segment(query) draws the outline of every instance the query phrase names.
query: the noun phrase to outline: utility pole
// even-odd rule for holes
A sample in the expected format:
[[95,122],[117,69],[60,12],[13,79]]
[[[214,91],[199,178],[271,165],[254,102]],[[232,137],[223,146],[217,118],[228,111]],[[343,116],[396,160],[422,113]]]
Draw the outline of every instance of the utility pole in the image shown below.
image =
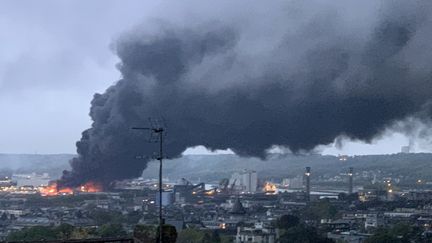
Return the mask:
[[165,130],[164,127],[159,124],[159,122],[150,119],[150,120],[152,127],[132,127],[132,129],[137,130],[147,130],[151,131],[151,135],[156,135],[156,139],[159,143],[159,153],[156,159],[159,161],[159,214],[159,238],[158,242],[163,243],[163,225],[164,223],[162,209],[162,197],[163,191],[162,184],[163,154],[163,138]]

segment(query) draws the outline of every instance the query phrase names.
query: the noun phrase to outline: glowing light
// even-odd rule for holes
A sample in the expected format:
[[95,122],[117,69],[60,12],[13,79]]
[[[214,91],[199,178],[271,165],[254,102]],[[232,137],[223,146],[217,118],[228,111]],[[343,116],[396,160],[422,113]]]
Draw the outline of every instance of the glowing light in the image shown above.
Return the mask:
[[272,183],[268,182],[266,182],[263,188],[264,192],[268,192],[272,193],[276,191],[277,189],[276,185]]
[[205,194],[210,196],[215,194],[215,190],[210,190],[212,191],[206,191]]
[[102,190],[103,189],[101,184],[95,182],[89,181],[80,187],[80,191],[83,192],[87,192],[92,193],[97,192],[101,192]]

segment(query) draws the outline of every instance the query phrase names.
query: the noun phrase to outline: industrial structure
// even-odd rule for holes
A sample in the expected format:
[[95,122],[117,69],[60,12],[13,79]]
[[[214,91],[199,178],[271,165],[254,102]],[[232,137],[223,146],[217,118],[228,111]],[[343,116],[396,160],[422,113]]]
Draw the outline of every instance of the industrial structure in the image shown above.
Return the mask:
[[349,167],[348,178],[349,182],[348,180],[348,194],[352,194],[353,192],[353,167]]
[[180,184],[174,185],[173,194],[174,192],[174,201],[184,203],[188,203],[193,202],[197,199],[195,199],[196,196],[205,192],[205,184],[203,183],[199,183],[195,185],[183,177],[181,180],[183,182]]
[[257,172],[252,170],[246,170],[245,168],[245,170],[239,173],[239,172],[234,173],[231,177],[230,182],[234,187],[233,188],[238,191],[242,192],[251,193],[256,193],[257,191],[258,183],[258,179]]
[[311,171],[311,167],[306,167],[305,170],[305,177],[306,193],[306,201],[309,201],[310,199],[310,181]]

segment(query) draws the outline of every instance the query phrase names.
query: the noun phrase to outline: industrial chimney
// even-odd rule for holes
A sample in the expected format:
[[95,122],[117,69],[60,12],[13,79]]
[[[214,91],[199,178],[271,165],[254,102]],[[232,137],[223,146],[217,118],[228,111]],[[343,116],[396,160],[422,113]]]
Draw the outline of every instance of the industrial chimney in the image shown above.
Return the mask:
[[310,199],[310,182],[311,168],[309,167],[304,168],[306,169],[305,173],[306,187],[306,200],[309,201]]
[[349,183],[348,194],[352,194],[353,192],[353,167],[350,167],[349,170],[348,175]]

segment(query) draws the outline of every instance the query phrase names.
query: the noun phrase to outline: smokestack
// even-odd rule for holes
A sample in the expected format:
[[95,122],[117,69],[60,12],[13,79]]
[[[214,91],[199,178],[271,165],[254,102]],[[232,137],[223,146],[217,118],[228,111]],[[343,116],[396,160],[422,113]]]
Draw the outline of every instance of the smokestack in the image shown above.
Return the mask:
[[311,171],[311,167],[307,167],[305,168],[305,172],[306,188],[306,200],[309,201],[310,201],[310,179]]
[[349,183],[348,194],[352,194],[353,192],[353,167],[351,167],[350,166],[348,175]]

